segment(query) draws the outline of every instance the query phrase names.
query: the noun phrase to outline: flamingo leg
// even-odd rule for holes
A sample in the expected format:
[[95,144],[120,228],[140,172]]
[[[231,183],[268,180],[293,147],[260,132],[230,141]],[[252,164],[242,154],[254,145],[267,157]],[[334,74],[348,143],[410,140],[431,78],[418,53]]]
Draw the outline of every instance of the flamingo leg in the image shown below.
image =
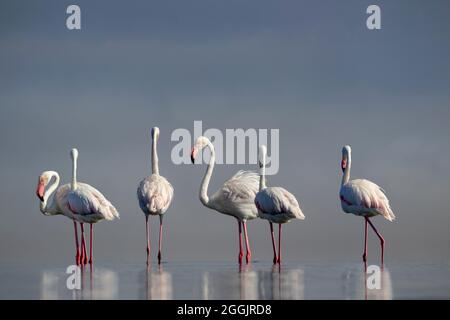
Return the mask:
[[272,244],[274,256],[273,259],[273,264],[276,264],[277,262],[277,255],[275,241],[273,227],[273,223],[271,222],[269,222],[271,234]]
[[73,221],[74,225],[75,236],[76,252],[76,264],[79,265],[80,265],[80,253],[78,237],[77,225],[75,220]]
[[247,229],[247,222],[245,219],[242,223],[244,228],[244,235],[246,243],[246,251],[247,249],[246,258],[246,263],[248,264],[251,260],[251,250],[250,250],[248,234]]
[[89,264],[92,265],[93,261],[93,225],[91,222],[90,227],[90,253]]
[[366,220],[370,225],[380,240],[381,250],[381,264],[383,267],[384,263],[384,247],[385,241],[381,234],[378,231],[369,219],[370,218],[366,218]]
[[87,263],[87,257],[85,241],[84,232],[84,223],[80,223],[81,229],[81,264],[83,265]]
[[281,237],[282,233],[282,225],[280,222],[279,227],[279,231],[278,248],[278,256],[277,260],[278,264],[281,264],[281,241],[282,235]]
[[365,231],[364,246],[364,250],[362,258],[363,258],[363,262],[366,263],[367,259],[367,246],[368,228],[368,219],[369,218],[365,217]]
[[242,240],[242,230],[241,223],[238,219],[239,233],[239,253],[238,260],[239,264],[242,264],[243,253]]
[[159,246],[158,255],[158,264],[161,264],[161,255],[162,241],[163,223],[163,217],[164,216],[160,215],[160,220],[159,237],[159,241],[158,248]]
[[150,248],[150,243],[149,230],[148,215],[146,215],[146,243],[147,261],[147,265],[149,264]]

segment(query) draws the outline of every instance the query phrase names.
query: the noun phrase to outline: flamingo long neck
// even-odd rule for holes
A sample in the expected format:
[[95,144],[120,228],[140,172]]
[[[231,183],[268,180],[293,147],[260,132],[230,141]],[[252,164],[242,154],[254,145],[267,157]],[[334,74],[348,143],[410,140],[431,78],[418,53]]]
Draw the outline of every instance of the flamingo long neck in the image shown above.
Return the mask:
[[260,169],[260,176],[259,187],[259,191],[260,191],[266,188],[266,181],[265,177],[266,173],[265,166],[266,168],[265,159],[265,155],[263,155],[262,166]]
[[199,198],[203,205],[208,206],[209,206],[208,188],[209,184],[211,178],[215,163],[215,152],[214,147],[210,141],[207,146],[210,150],[210,160],[205,174],[202,181],[200,189]]
[[159,175],[158,154],[157,156],[157,139],[156,134],[154,134],[152,140],[152,173],[158,175]]
[[348,154],[347,163],[342,179],[341,185],[343,185],[349,182],[350,178],[351,164],[351,154]]
[[51,176],[55,177],[55,180],[50,186],[44,194],[44,199],[40,204],[40,211],[45,214],[46,213],[52,215],[60,214],[56,204],[55,197],[53,197],[51,202],[48,206],[48,201],[50,197],[58,187],[60,180],[59,176],[56,172]]
[[72,162],[73,162],[72,171],[72,181],[71,186],[72,190],[76,190],[77,188],[77,158],[75,157],[73,157]]

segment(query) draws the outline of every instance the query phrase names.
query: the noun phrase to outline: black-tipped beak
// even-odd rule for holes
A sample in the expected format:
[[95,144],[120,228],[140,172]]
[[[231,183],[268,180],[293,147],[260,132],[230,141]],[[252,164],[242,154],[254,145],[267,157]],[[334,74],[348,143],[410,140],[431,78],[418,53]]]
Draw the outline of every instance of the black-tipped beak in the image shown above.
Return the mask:
[[195,159],[192,153],[191,156],[191,163],[194,164],[195,164]]
[[260,161],[258,161],[258,164],[260,168],[263,168],[263,163]]

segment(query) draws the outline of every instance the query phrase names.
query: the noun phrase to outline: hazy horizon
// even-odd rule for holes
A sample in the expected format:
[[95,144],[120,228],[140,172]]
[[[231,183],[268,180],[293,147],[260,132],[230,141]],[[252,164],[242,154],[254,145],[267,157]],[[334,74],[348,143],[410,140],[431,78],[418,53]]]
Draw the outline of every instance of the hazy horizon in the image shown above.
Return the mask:
[[[206,208],[198,200],[198,191],[206,165],[173,165],[169,155],[176,143],[170,141],[171,132],[179,127],[193,131],[194,120],[203,120],[203,128],[263,128],[280,130],[280,168],[278,174],[269,178],[269,184],[283,186],[298,198],[307,219],[290,223],[284,227],[284,258],[291,261],[360,261],[363,248],[363,219],[342,213],[338,196],[341,175],[340,154],[343,144],[351,144],[353,152],[352,178],[368,178],[386,189],[397,219],[393,224],[379,217],[372,220],[386,238],[386,261],[450,262],[450,219],[447,203],[450,186],[450,41],[450,1],[376,1],[382,9],[382,30],[367,31],[365,10],[371,1],[146,1],[76,1],[82,11],[82,30],[68,31],[65,26],[67,3],[58,1],[7,1],[0,3],[0,76],[1,166],[0,209],[3,219],[0,229],[0,264],[18,261],[72,262],[74,253],[73,225],[66,217],[45,217],[40,212],[35,190],[38,176],[43,170],[55,170],[60,174],[62,184],[70,181],[71,164],[68,151],[75,146],[80,151],[78,178],[98,188],[120,211],[121,220],[96,224],[95,248],[96,261],[145,261],[145,218],[138,205],[136,190],[139,181],[150,173],[150,130],[153,125],[160,128],[159,155],[160,173],[172,183],[175,191],[174,200],[165,217],[164,260],[237,261],[237,221]],[[271,248],[267,221],[249,221],[249,234],[255,260],[271,260]],[[216,165],[209,189],[210,194],[239,169],[258,169],[254,166]],[[379,262],[379,243],[372,233],[369,239],[369,262]],[[156,259],[157,218],[152,218],[153,255]]]

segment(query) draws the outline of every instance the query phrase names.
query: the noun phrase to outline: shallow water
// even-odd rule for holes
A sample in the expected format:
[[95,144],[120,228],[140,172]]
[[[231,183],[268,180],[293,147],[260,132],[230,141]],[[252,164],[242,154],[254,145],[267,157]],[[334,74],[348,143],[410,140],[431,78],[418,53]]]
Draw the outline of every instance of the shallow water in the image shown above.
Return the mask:
[[0,268],[0,299],[7,299],[427,299],[431,298],[450,299],[450,265],[398,265],[386,266],[379,277],[381,289],[368,289],[363,264],[337,264],[331,265],[288,263],[279,268],[267,263],[257,263],[239,268],[238,264],[226,263],[166,263],[161,266],[152,265],[148,268],[144,265],[96,265],[93,269],[86,267],[81,273],[80,290],[69,290],[66,285],[69,276],[66,272],[66,267],[40,268],[21,266]]

